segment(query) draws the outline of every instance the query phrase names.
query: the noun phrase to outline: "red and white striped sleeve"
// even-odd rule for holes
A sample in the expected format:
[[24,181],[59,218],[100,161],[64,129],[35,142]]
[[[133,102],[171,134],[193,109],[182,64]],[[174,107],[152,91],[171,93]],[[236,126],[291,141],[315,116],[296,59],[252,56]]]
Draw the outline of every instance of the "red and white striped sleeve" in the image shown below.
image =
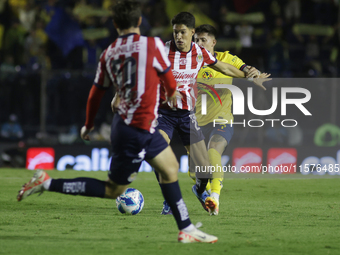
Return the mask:
[[176,82],[171,71],[170,73],[169,71],[171,67],[171,64],[169,59],[164,45],[160,38],[156,37],[154,39],[156,50],[153,62],[153,66],[157,71],[159,75],[159,76],[163,82],[163,86],[168,96],[172,96],[175,93],[176,89]]
[[157,71],[158,73],[163,74],[169,71],[171,66],[171,64],[170,62],[163,43],[160,38],[156,37],[154,39],[156,49],[153,61],[153,66]]
[[102,52],[102,53],[99,60],[95,78],[94,83],[94,85],[101,89],[105,89],[109,88],[112,84],[111,80],[110,79],[106,70],[106,64],[105,57],[107,50],[107,49]]
[[201,47],[203,58],[204,65],[213,65],[217,63],[217,59],[207,50],[206,49]]

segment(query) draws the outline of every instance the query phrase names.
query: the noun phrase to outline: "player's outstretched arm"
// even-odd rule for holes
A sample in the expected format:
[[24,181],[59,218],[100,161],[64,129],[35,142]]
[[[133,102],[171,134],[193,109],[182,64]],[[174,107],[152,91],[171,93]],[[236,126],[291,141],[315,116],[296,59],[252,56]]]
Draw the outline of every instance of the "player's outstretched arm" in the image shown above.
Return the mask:
[[209,66],[210,67],[215,70],[224,74],[225,75],[230,76],[236,78],[241,78],[250,77],[254,77],[252,76],[246,75],[246,73],[238,69],[232,65],[227,63],[222,62],[218,60],[217,60],[216,64]]

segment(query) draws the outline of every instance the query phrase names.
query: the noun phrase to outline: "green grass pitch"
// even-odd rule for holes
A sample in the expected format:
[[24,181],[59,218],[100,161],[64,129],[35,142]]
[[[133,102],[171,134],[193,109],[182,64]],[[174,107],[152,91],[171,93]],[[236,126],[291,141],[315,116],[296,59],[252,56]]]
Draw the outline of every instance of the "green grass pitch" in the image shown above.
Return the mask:
[[[144,194],[145,204],[143,211],[136,216],[127,216],[119,213],[113,200],[72,196],[46,192],[40,196],[33,195],[20,202],[16,201],[17,190],[32,177],[34,172],[22,169],[0,169],[0,254],[61,254],[65,255],[92,254],[196,254],[276,254],[340,254],[340,176],[319,176],[252,174],[227,174],[221,194],[220,216],[210,216],[203,209],[191,191],[192,182],[186,174],[179,174],[181,190],[193,223],[203,222],[202,230],[219,237],[217,244],[181,244],[176,241],[178,232],[173,217],[160,215],[163,199],[154,175],[150,173],[140,173],[131,186],[140,190]],[[89,172],[67,170],[63,172],[57,171],[48,171],[52,178],[70,178],[85,176],[103,179],[107,178],[107,172]]]

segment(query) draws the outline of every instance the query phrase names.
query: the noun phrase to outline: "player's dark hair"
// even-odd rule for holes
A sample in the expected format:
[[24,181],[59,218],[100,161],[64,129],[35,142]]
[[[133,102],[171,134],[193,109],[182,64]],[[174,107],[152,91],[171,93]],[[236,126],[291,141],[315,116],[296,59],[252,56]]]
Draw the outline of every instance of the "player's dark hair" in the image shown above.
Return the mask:
[[122,0],[112,7],[113,14],[112,16],[113,20],[120,30],[121,29],[127,29],[133,27],[137,27],[138,25],[139,18],[141,17],[141,5],[138,1],[132,0]]
[[212,26],[208,24],[203,24],[205,25],[201,25],[196,28],[195,31],[196,34],[201,33],[208,33],[209,36],[214,36],[216,39],[217,35],[217,30]]
[[195,28],[195,18],[191,13],[187,12],[181,12],[176,15],[176,17],[175,15],[171,21],[172,26],[176,24],[179,25],[185,25],[189,28]]

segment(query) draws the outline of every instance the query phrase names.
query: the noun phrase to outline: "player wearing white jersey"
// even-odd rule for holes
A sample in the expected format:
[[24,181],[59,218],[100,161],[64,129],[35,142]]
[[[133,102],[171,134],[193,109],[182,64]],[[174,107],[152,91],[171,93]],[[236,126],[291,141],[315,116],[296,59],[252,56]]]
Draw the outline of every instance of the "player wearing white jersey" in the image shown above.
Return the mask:
[[[168,41],[165,46],[166,48],[166,53],[168,54],[172,67],[172,71],[177,83],[177,89],[181,94],[183,98],[177,98],[175,108],[180,109],[191,111],[194,109],[197,97],[197,90],[195,84],[197,75],[202,66],[207,65],[212,65],[216,64],[217,60],[210,52],[205,49],[200,47],[196,43],[192,42],[190,50],[187,52],[182,52],[178,50],[175,41]],[[162,100],[165,100],[164,93],[161,93]]]

